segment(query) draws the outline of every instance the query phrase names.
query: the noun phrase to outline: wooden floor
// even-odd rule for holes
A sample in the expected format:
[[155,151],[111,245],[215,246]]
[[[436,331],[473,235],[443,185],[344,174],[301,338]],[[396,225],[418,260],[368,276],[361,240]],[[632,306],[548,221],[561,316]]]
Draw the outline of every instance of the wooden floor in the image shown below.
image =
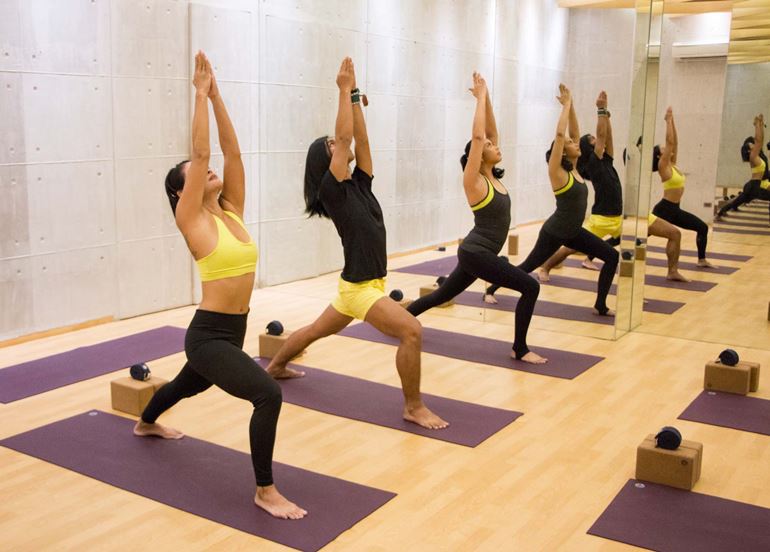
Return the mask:
[[[647,287],[647,296],[688,303],[672,316],[645,313],[642,327],[616,341],[596,338],[598,325],[536,317],[530,332],[530,344],[604,356],[606,360],[570,381],[423,354],[423,390],[434,394],[526,413],[513,424],[473,449],[319,413],[286,403],[281,411],[275,460],[397,493],[396,498],[338,538],[324,550],[621,550],[634,548],[585,534],[634,470],[636,445],[663,425],[676,425],[688,439],[704,442],[703,470],[696,491],[770,508],[770,437],[675,419],[702,389],[703,364],[731,345],[746,359],[760,362],[765,373],[770,369],[770,326],[766,319],[770,289],[770,237],[745,239],[736,244],[712,239],[711,250],[755,256],[747,263],[718,262],[742,268],[730,276],[688,272],[690,276],[720,284],[706,293]],[[0,550],[289,550],[284,547],[174,509],[18,453],[0,447]],[[0,407],[0,439],[94,408],[110,410],[109,374]],[[214,389],[174,407],[160,420],[198,438],[247,452],[249,405]],[[279,318],[288,329],[313,321],[334,295],[337,275],[332,274],[254,292],[246,351],[257,355],[257,335],[269,320]],[[0,349],[0,367],[168,324],[186,326],[195,309],[187,307],[68,333]],[[393,347],[334,336],[313,345],[301,363],[397,386]],[[513,318],[465,306],[425,313],[420,320],[427,326],[510,341]],[[591,306],[593,293],[542,286],[541,298]],[[410,295],[433,278],[391,272],[388,286],[402,288]],[[184,362],[182,353],[150,363],[154,375],[172,378]],[[443,255],[430,251],[391,260],[391,268]],[[521,228],[521,251],[526,254],[535,238],[537,226]],[[586,270],[562,268],[560,274],[592,279],[597,275]],[[764,373],[757,396],[770,399],[770,376]],[[685,248],[695,248],[692,233],[685,232]],[[650,273],[664,274],[664,268],[647,267]]]

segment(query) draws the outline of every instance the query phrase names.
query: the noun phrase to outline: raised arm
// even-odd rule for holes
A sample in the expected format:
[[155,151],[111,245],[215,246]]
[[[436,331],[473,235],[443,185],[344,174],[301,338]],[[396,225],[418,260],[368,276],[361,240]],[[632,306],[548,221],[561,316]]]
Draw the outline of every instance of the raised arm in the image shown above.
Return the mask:
[[238,141],[236,133],[218,88],[215,76],[209,60],[206,59],[207,68],[211,75],[211,87],[209,93],[217,126],[220,145],[224,157],[223,180],[223,187],[220,199],[227,202],[226,208],[235,212],[242,218],[245,204],[245,173]]
[[676,140],[673,122],[673,116],[671,106],[667,110],[665,117],[666,125],[666,142],[664,147],[661,152],[660,158],[658,162],[658,171],[660,176],[663,181],[668,180],[671,174],[671,166],[673,161],[672,154],[676,147],[675,140]]
[[183,231],[195,223],[202,211],[205,183],[207,178],[210,156],[208,106],[208,95],[211,85],[211,75],[208,71],[204,55],[199,51],[195,58],[195,67],[193,81],[196,90],[192,128],[192,146],[191,161],[186,175],[184,188],[176,208],[176,221],[179,228]]
[[490,140],[493,145],[497,146],[499,138],[492,104],[489,94],[488,89],[487,91],[485,103],[486,109],[486,121],[485,130],[486,138]]
[[597,121],[596,140],[594,148],[595,155],[601,160],[606,150],[611,157],[612,153],[609,151],[608,142],[610,140],[609,118],[607,112],[607,96],[605,91],[601,91],[596,101],[597,113]]
[[569,114],[569,136],[573,141],[578,142],[581,136],[578,121],[574,107],[574,101],[571,101],[571,104]]
[[485,80],[477,73],[473,72],[473,86],[470,90],[476,99],[476,105],[473,122],[471,144],[463,175],[463,183],[466,196],[470,204],[475,204],[478,193],[479,172],[481,167],[483,150],[486,138],[485,134],[487,109],[486,108],[486,97],[487,93]]
[[[674,166],[677,162],[678,146],[678,136],[674,120],[673,114],[671,111],[670,123],[671,130],[672,136],[672,146],[670,152],[670,156],[671,162]],[[669,112],[671,109],[669,107]],[[667,142],[668,144],[668,137]]]
[[751,149],[749,161],[752,167],[756,166],[759,163],[757,161],[764,142],[764,125],[763,115],[756,116],[754,120],[755,134],[755,141]]
[[362,99],[360,93],[357,88],[355,76],[354,65],[351,60],[350,68],[353,74],[353,97],[351,98],[353,115],[353,134],[355,141],[355,148],[356,166],[361,170],[371,177],[373,173],[373,166],[366,124],[361,103]]
[[559,88],[560,94],[556,97],[563,107],[557,124],[556,133],[549,161],[549,176],[553,190],[557,190],[565,185],[565,178],[566,172],[561,164],[565,141],[567,128],[572,108],[572,103],[571,94],[568,88],[560,83]]
[[353,112],[351,98],[351,92],[353,88],[354,79],[351,59],[347,56],[342,62],[336,81],[339,91],[339,97],[338,110],[335,127],[335,146],[330,167],[330,171],[337,181],[341,182],[347,178],[348,168],[348,153],[352,143],[354,126],[353,119]]

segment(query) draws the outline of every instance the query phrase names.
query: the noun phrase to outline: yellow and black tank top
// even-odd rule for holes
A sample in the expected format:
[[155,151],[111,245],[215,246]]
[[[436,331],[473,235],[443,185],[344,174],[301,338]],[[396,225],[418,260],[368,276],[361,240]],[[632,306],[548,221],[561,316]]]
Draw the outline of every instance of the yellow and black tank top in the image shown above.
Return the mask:
[[543,224],[542,229],[552,235],[562,239],[570,239],[579,233],[586,215],[588,189],[586,184],[575,179],[571,171],[568,176],[568,182],[561,188],[554,191],[556,198],[556,210]]
[[[250,236],[249,242],[242,242],[234,236],[222,219],[213,215],[218,231],[218,238],[217,245],[211,253],[196,261],[200,274],[201,281],[206,282],[244,275],[255,272],[258,256],[257,248]],[[243,222],[236,214],[229,211],[224,211],[225,215],[233,219],[249,234]]]
[[677,170],[676,166],[672,166],[672,176],[667,180],[662,183],[664,191],[665,190],[679,189],[684,188],[685,180],[685,176]]
[[763,180],[764,178],[767,167],[764,159],[760,158],[760,164],[756,166],[751,168],[752,179],[757,180]]
[[510,228],[511,218],[511,204],[510,195],[502,193],[496,190],[490,180],[484,176],[487,186],[487,193],[485,198],[471,207],[474,214],[474,227],[464,239],[460,247],[468,251],[487,250],[497,254],[506,242]]

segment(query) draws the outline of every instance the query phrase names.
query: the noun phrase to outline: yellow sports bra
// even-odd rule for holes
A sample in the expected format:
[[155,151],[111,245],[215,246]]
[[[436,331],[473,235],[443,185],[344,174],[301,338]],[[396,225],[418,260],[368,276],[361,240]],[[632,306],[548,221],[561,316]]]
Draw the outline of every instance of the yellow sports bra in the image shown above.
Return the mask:
[[667,180],[663,182],[663,189],[666,190],[679,189],[684,188],[685,179],[684,175],[679,172],[676,167],[672,166],[672,176]]
[[[216,247],[211,253],[196,261],[199,269],[201,281],[206,282],[244,275],[255,272],[258,256],[256,245],[251,237],[247,243],[238,240],[229,230],[223,220],[213,214],[218,232],[218,241]],[[224,211],[225,214],[237,222],[244,230],[248,231],[242,221],[235,213]]]
[[766,170],[766,165],[764,159],[760,159],[760,164],[756,166],[751,168],[752,176],[757,175],[759,175],[761,180],[761,178],[764,174]]

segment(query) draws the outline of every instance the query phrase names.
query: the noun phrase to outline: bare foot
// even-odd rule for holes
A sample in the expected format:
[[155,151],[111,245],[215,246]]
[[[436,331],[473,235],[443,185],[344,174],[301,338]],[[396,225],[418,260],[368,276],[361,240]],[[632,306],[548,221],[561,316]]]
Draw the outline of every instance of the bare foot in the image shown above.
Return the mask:
[[541,268],[542,269],[537,272],[537,274],[539,281],[544,283],[550,281],[549,271]]
[[498,304],[498,300],[496,299],[494,295],[485,293],[483,296],[483,300],[485,303],[492,304]]
[[291,379],[304,377],[306,375],[305,372],[292,369],[293,368],[285,367],[281,369],[272,369],[268,368],[267,372],[275,379]]
[[403,418],[408,421],[429,429],[442,429],[448,427],[449,423],[445,421],[433,413],[424,405],[420,405],[419,407],[413,408],[409,408],[405,406],[403,413]]
[[605,312],[604,313],[600,313],[596,308],[593,308],[593,313],[600,316],[606,316],[613,317],[615,316],[615,312],[613,310],[609,309]]
[[255,504],[266,511],[272,516],[283,519],[292,519],[294,520],[303,518],[308,512],[288,500],[279,493],[274,484],[266,487],[257,487],[257,492],[254,499]]
[[723,220],[723,216],[721,215],[716,215],[713,220],[715,221],[713,222],[719,222]]
[[135,435],[144,437],[147,436],[154,436],[166,439],[180,439],[185,436],[183,433],[175,429],[164,426],[157,423],[153,423],[151,424],[144,422],[140,419],[134,427],[133,432]]
[[585,268],[589,270],[598,271],[601,269],[591,260],[586,258],[582,263],[583,268]]
[[516,359],[515,353],[511,352],[511,357],[517,360],[528,363],[535,364],[543,364],[548,362],[547,358],[542,357],[536,353],[530,351],[519,359]]
[[682,275],[678,271],[674,271],[674,272],[669,273],[666,278],[673,281],[690,282],[691,280]]
[[697,266],[703,268],[717,268],[715,265],[711,264],[708,260],[704,259],[699,259],[697,263]]

